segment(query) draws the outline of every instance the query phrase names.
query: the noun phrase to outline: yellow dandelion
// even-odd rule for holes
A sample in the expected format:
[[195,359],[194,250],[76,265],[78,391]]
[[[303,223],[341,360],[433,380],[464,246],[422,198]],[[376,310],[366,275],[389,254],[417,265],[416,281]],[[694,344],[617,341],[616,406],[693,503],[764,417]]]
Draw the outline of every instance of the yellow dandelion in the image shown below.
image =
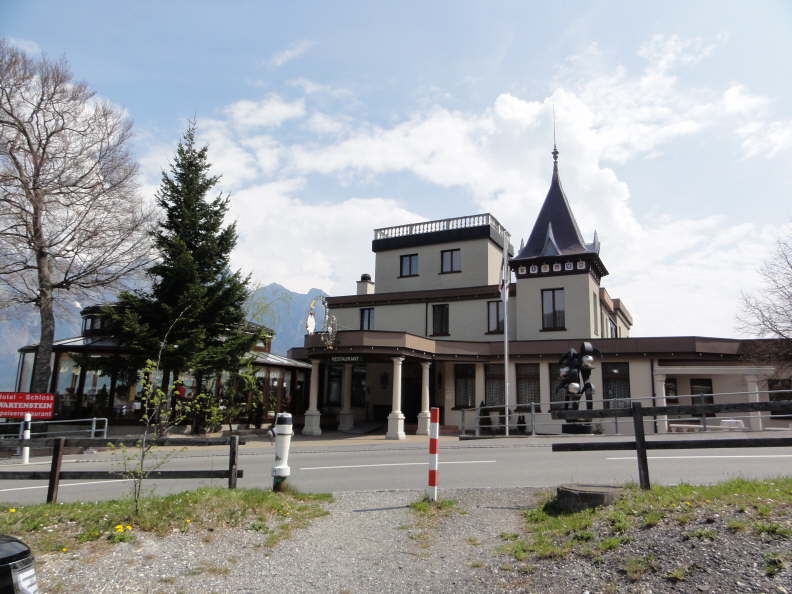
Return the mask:
[[10,508],[8,511],[11,513],[15,513],[17,511],[16,508]]
[[186,523],[190,524],[188,523],[191,523],[192,520],[191,519],[187,519],[186,522]]
[[129,531],[132,531],[133,529],[131,525],[126,525],[126,529]]
[[69,548],[68,550],[68,547],[63,547],[62,550],[62,552],[68,552]]

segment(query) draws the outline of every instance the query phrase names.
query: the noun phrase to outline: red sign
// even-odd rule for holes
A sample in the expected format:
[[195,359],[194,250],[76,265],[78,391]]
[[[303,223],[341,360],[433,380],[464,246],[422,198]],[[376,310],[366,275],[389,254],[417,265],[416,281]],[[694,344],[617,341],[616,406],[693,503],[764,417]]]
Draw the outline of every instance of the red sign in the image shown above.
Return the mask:
[[53,414],[55,395],[50,393],[0,392],[0,418],[24,418],[25,413],[30,413],[33,419],[47,419],[52,418]]

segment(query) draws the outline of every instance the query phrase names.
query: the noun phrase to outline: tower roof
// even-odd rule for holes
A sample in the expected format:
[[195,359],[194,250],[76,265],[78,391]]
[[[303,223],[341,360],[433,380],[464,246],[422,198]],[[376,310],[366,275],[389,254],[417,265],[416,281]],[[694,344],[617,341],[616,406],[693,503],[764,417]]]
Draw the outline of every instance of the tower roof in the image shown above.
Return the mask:
[[595,232],[594,241],[590,244],[585,243],[581,234],[562,187],[558,170],[558,150],[554,145],[553,156],[553,174],[550,187],[528,240],[514,260],[519,260],[554,255],[566,255],[599,252],[599,243]]

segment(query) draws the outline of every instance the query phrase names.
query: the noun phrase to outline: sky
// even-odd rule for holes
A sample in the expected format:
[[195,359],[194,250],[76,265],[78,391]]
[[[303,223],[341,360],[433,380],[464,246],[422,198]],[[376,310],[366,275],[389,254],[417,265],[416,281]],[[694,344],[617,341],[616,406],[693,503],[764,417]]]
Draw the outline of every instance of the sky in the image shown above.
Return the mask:
[[135,124],[134,152],[141,165],[141,191],[151,197],[189,119],[194,118],[231,206],[241,236],[232,261],[260,284],[275,282],[300,293],[316,286],[333,295],[352,294],[361,272],[373,273],[373,228],[490,211],[510,232],[515,245],[528,236],[551,181],[554,109],[561,180],[584,237],[590,241],[596,228],[601,242],[601,257],[611,274],[602,279],[611,296],[621,298],[635,319],[634,336],[690,335],[740,336],[736,319],[742,294],[760,290],[759,267],[772,256],[774,242],[792,230],[792,81],[786,56],[792,55],[792,4],[785,2],[465,2],[222,2],[188,1],[116,3],[3,0],[0,4],[0,34],[28,52],[67,59],[76,76],[129,114]]

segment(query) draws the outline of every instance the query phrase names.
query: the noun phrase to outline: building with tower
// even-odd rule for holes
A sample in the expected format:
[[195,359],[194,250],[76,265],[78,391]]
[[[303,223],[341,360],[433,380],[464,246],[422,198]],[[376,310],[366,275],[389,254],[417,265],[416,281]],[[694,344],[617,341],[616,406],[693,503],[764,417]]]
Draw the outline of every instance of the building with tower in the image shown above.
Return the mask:
[[[559,390],[558,357],[587,339],[603,354],[593,373],[595,409],[628,406],[631,398],[651,398],[656,405],[689,403],[692,397],[710,394],[747,393],[762,400],[774,397],[765,391],[792,388],[789,376],[751,355],[763,341],[689,336],[659,337],[631,337],[633,320],[626,306],[608,293],[601,281],[609,273],[601,259],[597,233],[589,243],[582,236],[560,181],[558,151],[554,149],[551,185],[526,243],[515,253],[505,227],[489,213],[374,229],[375,276],[361,275],[354,294],[327,298],[327,307],[338,329],[332,341],[318,334],[306,335],[304,346],[290,350],[290,357],[311,363],[310,389],[304,412],[304,434],[321,435],[322,427],[349,430],[359,423],[387,423],[387,438],[402,439],[406,430],[427,433],[430,406],[440,407],[442,425],[459,428],[464,412],[481,405],[504,405],[507,383],[512,420],[532,409],[536,433],[564,433],[566,421],[551,418],[551,410],[569,397]],[[791,419],[752,412],[749,427],[789,426]],[[674,425],[673,419],[659,418],[647,422],[646,432],[666,432]],[[505,253],[511,278],[506,300],[499,291]],[[619,431],[615,419],[605,419],[595,429],[606,434]],[[509,365],[504,365],[504,330],[508,331]],[[745,401],[745,394],[719,397]]]

